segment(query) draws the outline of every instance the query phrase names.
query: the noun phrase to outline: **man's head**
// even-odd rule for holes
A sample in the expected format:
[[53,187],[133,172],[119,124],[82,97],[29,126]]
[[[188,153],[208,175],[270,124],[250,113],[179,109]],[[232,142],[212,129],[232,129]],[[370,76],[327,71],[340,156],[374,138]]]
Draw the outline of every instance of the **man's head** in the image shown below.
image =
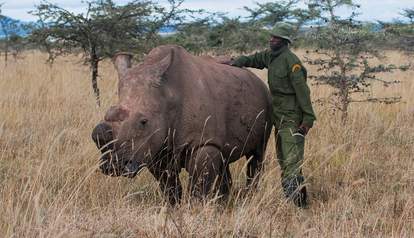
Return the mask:
[[288,45],[289,42],[287,40],[277,36],[271,35],[269,42],[269,47],[270,45],[271,50],[276,51],[282,47],[286,45]]
[[290,37],[293,31],[293,27],[291,24],[282,22],[277,22],[270,32],[271,38],[270,36],[269,44],[270,48],[275,51],[286,45],[293,42],[292,41]]

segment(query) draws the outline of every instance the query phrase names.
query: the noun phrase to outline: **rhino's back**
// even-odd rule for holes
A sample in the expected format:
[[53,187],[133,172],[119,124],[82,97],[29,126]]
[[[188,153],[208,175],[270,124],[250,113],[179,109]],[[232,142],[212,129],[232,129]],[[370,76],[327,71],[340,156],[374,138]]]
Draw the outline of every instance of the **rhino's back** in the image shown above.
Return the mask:
[[271,99],[269,90],[262,80],[248,70],[221,64],[212,63],[211,70],[215,73],[210,76],[205,78],[207,84],[208,84],[212,94],[216,94],[217,100],[213,105],[217,105],[224,116],[217,127],[226,132],[224,146],[223,150],[228,157],[232,152],[234,161],[241,155],[248,154],[257,149],[259,144],[267,142],[268,133],[271,127]]
[[169,86],[178,98],[175,105],[176,111],[173,120],[176,131],[176,143],[185,144],[195,147],[208,143],[220,147],[227,157],[232,150],[234,159],[238,159],[242,155],[249,153],[267,140],[268,134],[265,130],[266,125],[270,126],[271,102],[269,91],[263,81],[248,70],[217,63],[210,57],[199,57],[191,55],[181,47],[169,45],[159,47],[152,53],[155,60],[158,55],[173,54],[173,60],[167,74],[167,81]]

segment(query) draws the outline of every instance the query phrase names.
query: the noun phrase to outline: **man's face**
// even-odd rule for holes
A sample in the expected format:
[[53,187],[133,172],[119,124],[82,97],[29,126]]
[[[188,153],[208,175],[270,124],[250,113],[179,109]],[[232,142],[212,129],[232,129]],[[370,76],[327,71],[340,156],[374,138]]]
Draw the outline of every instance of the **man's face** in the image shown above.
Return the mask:
[[275,36],[271,36],[270,40],[269,41],[269,45],[272,50],[276,50],[280,48],[283,44],[283,39],[279,37]]

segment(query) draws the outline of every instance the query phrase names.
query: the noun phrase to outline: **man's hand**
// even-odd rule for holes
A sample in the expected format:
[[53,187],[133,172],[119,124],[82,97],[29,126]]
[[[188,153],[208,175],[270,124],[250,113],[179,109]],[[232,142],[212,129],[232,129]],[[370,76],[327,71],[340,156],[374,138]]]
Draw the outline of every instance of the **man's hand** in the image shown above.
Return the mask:
[[230,56],[218,56],[214,58],[216,62],[221,64],[232,65],[233,61],[234,63],[234,58]]
[[303,124],[299,126],[298,131],[300,133],[304,136],[306,136],[310,129],[310,127]]

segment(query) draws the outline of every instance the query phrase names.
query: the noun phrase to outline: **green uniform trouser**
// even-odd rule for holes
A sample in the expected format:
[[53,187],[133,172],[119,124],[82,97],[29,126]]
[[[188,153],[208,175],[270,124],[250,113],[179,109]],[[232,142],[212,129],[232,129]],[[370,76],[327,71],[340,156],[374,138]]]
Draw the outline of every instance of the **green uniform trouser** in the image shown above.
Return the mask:
[[282,173],[282,181],[284,181],[295,178],[302,175],[301,172],[301,167],[303,162],[304,152],[304,144],[305,140],[304,136],[297,132],[298,126],[290,123],[285,124],[287,125],[282,125],[280,128],[275,130],[275,136],[277,156],[278,161],[281,167]]

